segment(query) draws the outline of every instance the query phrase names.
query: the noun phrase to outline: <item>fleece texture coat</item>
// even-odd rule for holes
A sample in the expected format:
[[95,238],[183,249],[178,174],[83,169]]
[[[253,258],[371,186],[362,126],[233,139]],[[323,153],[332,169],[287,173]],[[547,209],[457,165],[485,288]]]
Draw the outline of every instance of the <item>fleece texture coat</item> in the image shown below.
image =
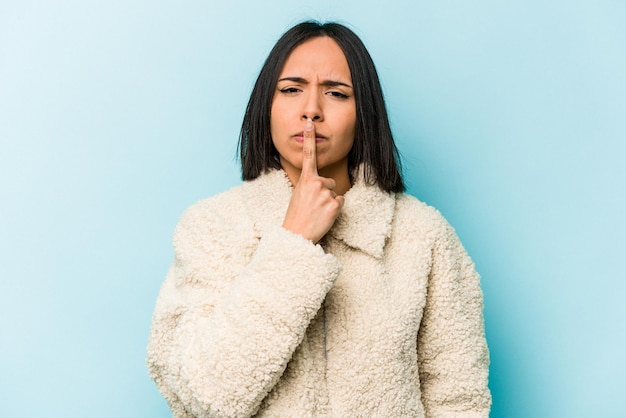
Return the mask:
[[214,197],[198,202],[185,212],[174,234],[175,259],[158,296],[148,349],[148,370],[176,417],[488,417],[491,399],[487,384],[489,358],[484,333],[479,277],[453,230],[437,211],[406,194],[389,194],[358,180],[346,194],[343,210],[321,244],[317,245],[281,227],[293,188],[283,170],[275,170]]

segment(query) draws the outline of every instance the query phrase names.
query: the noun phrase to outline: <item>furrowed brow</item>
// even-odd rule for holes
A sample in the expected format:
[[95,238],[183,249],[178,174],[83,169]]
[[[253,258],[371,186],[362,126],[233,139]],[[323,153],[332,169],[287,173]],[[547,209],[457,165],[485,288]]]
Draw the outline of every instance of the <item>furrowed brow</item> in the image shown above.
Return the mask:
[[341,86],[349,88],[351,88],[353,87],[348,84],[340,81],[330,80],[325,80],[320,83],[320,84],[324,86],[331,87]]
[[[340,81],[332,80],[325,80],[321,82],[320,81],[320,85],[328,87],[332,87],[341,86],[349,88],[353,87],[348,84]],[[285,77],[278,80],[278,82],[289,81],[301,84],[309,84],[309,81],[301,77]]]
[[301,84],[308,84],[308,82],[306,79],[299,77],[286,77],[278,80],[278,82],[285,81],[289,81]]

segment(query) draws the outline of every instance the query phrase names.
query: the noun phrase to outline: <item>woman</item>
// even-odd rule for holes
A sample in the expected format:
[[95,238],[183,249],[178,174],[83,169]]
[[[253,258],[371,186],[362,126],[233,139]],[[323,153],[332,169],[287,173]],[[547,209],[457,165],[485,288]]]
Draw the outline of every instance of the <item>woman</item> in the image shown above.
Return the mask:
[[376,69],[365,47],[355,34],[340,24],[305,22],[287,31],[273,48],[256,82],[244,117],[240,146],[244,184],[194,205],[184,213],[174,235],[175,258],[157,301],[148,351],[149,370],[176,417],[325,416],[430,417],[488,417],[491,398],[487,387],[488,353],[484,336],[480,279],[454,232],[436,210],[401,192],[404,188]]

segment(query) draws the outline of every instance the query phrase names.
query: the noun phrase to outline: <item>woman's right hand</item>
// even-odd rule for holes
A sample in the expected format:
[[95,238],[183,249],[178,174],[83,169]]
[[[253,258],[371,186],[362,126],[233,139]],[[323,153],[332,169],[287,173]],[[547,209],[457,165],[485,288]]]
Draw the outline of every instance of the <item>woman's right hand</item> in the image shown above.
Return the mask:
[[319,176],[317,169],[316,150],[316,137],[313,123],[309,118],[304,129],[302,155],[302,167],[300,177],[294,189],[285,217],[283,228],[299,234],[315,243],[319,242],[330,229],[338,216],[344,203],[344,197],[337,195],[334,191],[336,184],[334,179]]

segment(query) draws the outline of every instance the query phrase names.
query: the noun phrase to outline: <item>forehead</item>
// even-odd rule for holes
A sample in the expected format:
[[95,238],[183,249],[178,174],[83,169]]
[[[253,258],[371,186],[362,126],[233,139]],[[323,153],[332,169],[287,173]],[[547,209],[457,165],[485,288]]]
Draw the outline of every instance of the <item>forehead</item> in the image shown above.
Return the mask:
[[337,43],[331,38],[327,36],[311,38],[295,48],[288,57],[282,70],[279,78],[287,76],[296,76],[308,78],[331,79],[340,79],[344,81],[351,81],[351,76],[349,67],[344,53]]

